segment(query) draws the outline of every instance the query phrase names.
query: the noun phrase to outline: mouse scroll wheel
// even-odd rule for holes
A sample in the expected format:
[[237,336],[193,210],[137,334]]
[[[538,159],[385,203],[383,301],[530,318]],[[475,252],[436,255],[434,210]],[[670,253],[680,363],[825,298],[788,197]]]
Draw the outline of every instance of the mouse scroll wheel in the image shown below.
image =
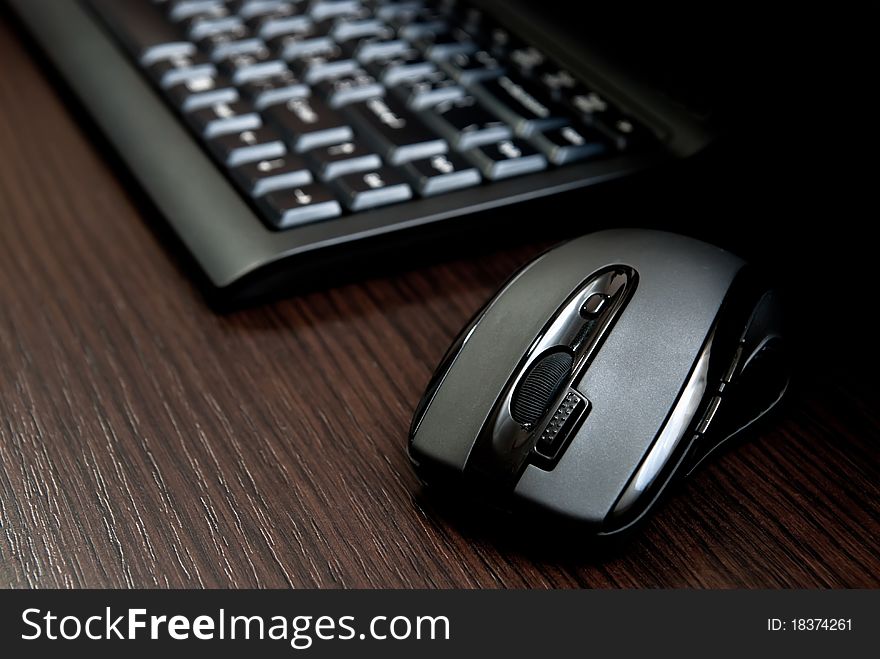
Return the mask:
[[569,352],[557,351],[540,358],[529,368],[513,395],[511,403],[511,413],[514,420],[523,425],[533,425],[543,417],[570,376],[573,364],[573,357]]

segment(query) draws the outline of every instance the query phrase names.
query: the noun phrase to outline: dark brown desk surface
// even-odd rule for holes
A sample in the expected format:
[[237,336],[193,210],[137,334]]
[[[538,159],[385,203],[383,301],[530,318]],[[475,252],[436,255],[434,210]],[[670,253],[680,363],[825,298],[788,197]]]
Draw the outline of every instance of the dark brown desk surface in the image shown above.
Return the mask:
[[108,163],[74,121],[8,26],[0,20],[0,576],[0,586],[404,587],[673,587],[880,586],[877,401],[858,386],[807,388],[760,438],[728,453],[677,491],[641,536],[613,557],[600,558],[521,544],[473,519],[455,522],[422,498],[403,449],[411,412],[436,362],[463,322],[533,250],[506,251],[479,261],[464,260],[306,296],[224,317],[213,314],[143,219]]

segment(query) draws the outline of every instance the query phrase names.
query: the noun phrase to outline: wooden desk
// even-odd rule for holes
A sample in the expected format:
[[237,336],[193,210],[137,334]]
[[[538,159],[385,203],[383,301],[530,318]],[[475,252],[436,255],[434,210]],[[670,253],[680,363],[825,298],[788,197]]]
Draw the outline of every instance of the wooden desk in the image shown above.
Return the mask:
[[310,295],[228,316],[212,314],[153,232],[103,156],[76,123],[6,22],[0,22],[0,511],[0,586],[90,587],[671,587],[880,586],[877,393],[854,383],[802,387],[783,416],[758,439],[728,453],[681,488],[635,541],[613,556],[598,557],[513,540],[475,519],[451,517],[422,496],[404,450],[410,415],[436,362],[467,317],[538,247],[500,252],[478,262],[463,260]]

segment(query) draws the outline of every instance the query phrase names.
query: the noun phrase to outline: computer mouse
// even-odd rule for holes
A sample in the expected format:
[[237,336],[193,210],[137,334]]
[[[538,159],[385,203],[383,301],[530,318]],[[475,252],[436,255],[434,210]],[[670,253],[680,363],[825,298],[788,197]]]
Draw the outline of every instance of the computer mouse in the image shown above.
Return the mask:
[[555,520],[573,522],[590,534],[611,536],[633,528],[649,514],[670,482],[687,474],[725,442],[768,412],[781,400],[789,382],[778,294],[759,271],[728,251],[688,237],[657,231],[620,229],[584,235],[544,253],[514,275],[463,330],[443,358],[415,412],[409,436],[409,455],[423,483],[486,500],[509,511],[524,511]]

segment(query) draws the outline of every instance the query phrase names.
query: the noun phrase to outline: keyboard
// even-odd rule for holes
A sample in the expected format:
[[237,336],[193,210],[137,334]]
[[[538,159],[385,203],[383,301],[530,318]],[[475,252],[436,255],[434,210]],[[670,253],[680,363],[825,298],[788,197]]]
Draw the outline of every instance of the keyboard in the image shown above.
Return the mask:
[[[380,244],[392,234],[469,214],[626,175],[656,162],[663,150],[657,131],[481,8],[462,2],[415,0],[97,0],[63,3],[30,0],[13,3],[95,116],[216,289],[244,297],[293,278],[320,274],[321,266],[337,267],[363,243]],[[71,50],[85,40],[95,48],[95,53]]]

